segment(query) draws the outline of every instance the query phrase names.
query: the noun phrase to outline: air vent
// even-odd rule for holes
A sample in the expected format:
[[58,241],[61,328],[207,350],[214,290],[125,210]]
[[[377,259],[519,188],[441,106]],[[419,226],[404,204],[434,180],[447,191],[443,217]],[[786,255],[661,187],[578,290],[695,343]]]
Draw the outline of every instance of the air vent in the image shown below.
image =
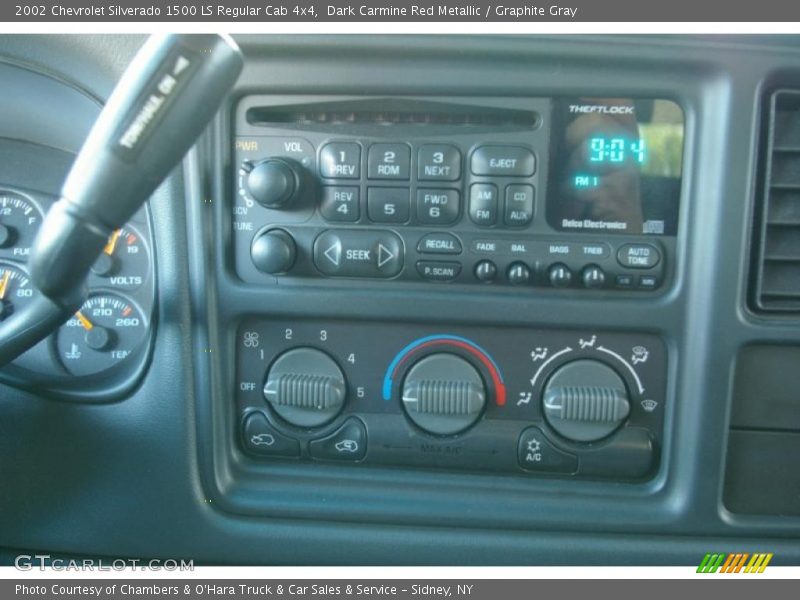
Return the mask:
[[800,90],[777,90],[770,97],[767,147],[765,153],[764,194],[755,303],[759,309],[772,312],[800,312]]

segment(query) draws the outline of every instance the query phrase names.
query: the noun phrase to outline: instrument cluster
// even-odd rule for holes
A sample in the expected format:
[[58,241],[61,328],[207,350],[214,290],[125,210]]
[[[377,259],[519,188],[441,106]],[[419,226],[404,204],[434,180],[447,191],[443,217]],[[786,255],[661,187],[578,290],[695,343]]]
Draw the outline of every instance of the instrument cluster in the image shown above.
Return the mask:
[[[153,319],[155,288],[151,229],[146,205],[123,227],[113,232],[100,256],[92,267],[87,284],[88,294],[80,309],[54,333],[21,356],[2,372],[2,377],[8,381],[47,387],[66,394],[92,390],[101,382],[107,384],[110,379],[129,376],[139,369],[146,359]],[[27,265],[32,245],[45,214],[56,198],[44,194],[12,187],[0,187],[0,320],[6,319],[32,301],[38,292],[29,277]]]

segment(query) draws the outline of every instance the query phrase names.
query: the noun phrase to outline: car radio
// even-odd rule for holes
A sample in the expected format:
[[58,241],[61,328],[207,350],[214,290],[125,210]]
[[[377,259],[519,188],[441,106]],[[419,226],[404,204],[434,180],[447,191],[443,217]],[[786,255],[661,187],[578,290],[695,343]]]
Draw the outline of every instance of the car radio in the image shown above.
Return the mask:
[[280,278],[298,284],[343,278],[364,278],[397,283],[440,283],[601,290],[640,293],[663,287],[673,268],[681,185],[684,121],[682,109],[670,100],[602,98],[345,98],[245,96],[235,110],[232,224],[235,272],[245,283],[268,284]]

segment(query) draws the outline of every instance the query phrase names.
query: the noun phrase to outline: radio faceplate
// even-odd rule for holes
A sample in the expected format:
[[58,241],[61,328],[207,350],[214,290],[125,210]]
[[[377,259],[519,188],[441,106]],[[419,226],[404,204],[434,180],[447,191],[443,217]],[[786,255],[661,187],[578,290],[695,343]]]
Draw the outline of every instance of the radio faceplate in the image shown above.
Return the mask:
[[508,99],[366,99],[248,96],[238,104],[235,120],[232,226],[235,271],[243,281],[256,284],[274,284],[276,277],[298,284],[321,279],[360,278],[394,282],[509,285],[641,293],[661,289],[673,271],[684,119],[677,105],[664,100]]

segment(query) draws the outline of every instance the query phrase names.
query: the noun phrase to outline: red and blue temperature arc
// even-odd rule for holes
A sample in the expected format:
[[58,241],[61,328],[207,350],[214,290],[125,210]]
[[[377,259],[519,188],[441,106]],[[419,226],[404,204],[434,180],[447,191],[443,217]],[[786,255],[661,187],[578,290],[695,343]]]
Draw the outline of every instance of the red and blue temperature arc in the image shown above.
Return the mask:
[[506,403],[506,387],[498,366],[485,350],[473,342],[465,338],[451,335],[432,335],[415,340],[402,349],[394,358],[387,369],[383,381],[382,394],[385,401],[390,400],[394,381],[401,366],[415,351],[438,345],[456,347],[471,354],[485,366],[491,377],[496,396],[496,403],[499,407]]

